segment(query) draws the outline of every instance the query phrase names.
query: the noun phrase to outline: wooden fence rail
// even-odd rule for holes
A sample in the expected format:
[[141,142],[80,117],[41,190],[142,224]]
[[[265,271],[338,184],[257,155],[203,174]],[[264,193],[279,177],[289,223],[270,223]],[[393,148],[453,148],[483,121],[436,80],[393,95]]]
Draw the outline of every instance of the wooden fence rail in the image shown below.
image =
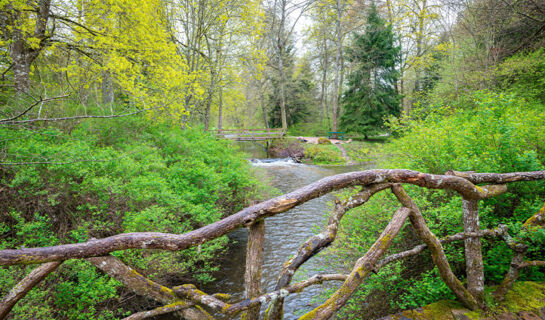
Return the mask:
[[285,134],[282,128],[266,128],[264,129],[229,129],[215,130],[216,135],[218,138],[239,141],[258,141],[276,139],[282,138]]
[[[0,251],[0,265],[31,264],[41,264],[17,284],[2,300],[0,306],[0,319],[5,318],[13,306],[31,289],[64,261],[70,259],[86,259],[99,269],[135,292],[161,303],[163,307],[133,314],[125,319],[143,319],[173,311],[187,319],[212,319],[203,306],[227,315],[242,314],[245,319],[259,319],[261,306],[269,304],[266,313],[268,319],[277,320],[282,318],[284,298],[309,286],[328,281],[342,281],[341,287],[325,302],[299,319],[328,319],[343,307],[355,290],[371,272],[376,272],[386,264],[418,254],[428,249],[443,281],[466,307],[476,310],[484,307],[483,299],[484,279],[480,237],[501,237],[515,253],[509,271],[494,293],[497,300],[501,300],[517,278],[522,268],[545,265],[545,261],[525,261],[526,245],[517,242],[510,237],[505,226],[484,230],[479,229],[478,200],[496,196],[508,191],[506,184],[517,181],[545,180],[545,171],[505,173],[480,173],[448,171],[444,176],[399,169],[394,170],[371,170],[342,174],[328,177],[289,193],[244,209],[229,217],[196,230],[183,234],[171,234],[151,232],[128,233],[81,243],[39,248],[26,248]],[[249,228],[249,236],[245,275],[246,299],[234,302],[229,296],[219,293],[210,295],[189,284],[168,288],[146,278],[110,254],[114,251],[138,248],[143,249],[181,250],[200,245],[242,227]],[[338,227],[343,216],[349,209],[364,205],[375,193],[390,189],[401,205],[376,241],[362,258],[357,260],[350,274],[318,274],[297,283],[291,283],[293,275],[299,267],[335,240]],[[274,291],[263,294],[261,287],[261,266],[263,262],[263,246],[265,218],[278,214],[327,193],[350,187],[357,187],[358,191],[345,201],[336,200],[334,209],[324,230],[308,239],[283,266]],[[426,188],[451,190],[457,192],[462,198],[464,232],[439,239],[430,230],[419,208],[401,185],[410,184]],[[452,272],[443,249],[443,244],[455,241],[464,241],[466,261],[467,288]],[[423,243],[410,250],[383,257],[393,240],[408,220]],[[524,223],[523,227],[528,231],[545,226],[545,206]]]

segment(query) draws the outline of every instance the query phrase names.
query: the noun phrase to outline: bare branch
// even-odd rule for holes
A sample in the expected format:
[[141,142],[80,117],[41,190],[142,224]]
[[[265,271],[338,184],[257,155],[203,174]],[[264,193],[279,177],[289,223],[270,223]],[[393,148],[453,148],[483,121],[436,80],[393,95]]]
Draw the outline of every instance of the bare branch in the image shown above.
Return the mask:
[[[328,224],[325,231],[313,236],[300,246],[296,255],[288,260],[283,266],[276,285],[275,290],[279,290],[289,285],[295,273],[299,267],[323,249],[331,244],[335,240],[339,223],[346,212],[353,208],[360,206],[367,202],[372,195],[391,186],[391,184],[378,184],[365,187],[359,192],[342,203],[336,200],[335,208],[329,219]],[[279,298],[274,305],[268,309],[268,319],[280,319],[283,307],[283,298]]]
[[316,275],[306,280],[294,284],[288,287],[268,293],[252,299],[246,299],[240,302],[233,304],[224,303],[224,302],[213,296],[207,294],[199,290],[193,285],[189,284],[181,286],[175,287],[173,289],[179,296],[190,299],[195,302],[199,303],[228,315],[234,315],[265,303],[271,302],[281,297],[285,297],[290,294],[300,292],[305,288],[312,285],[319,284],[325,281],[342,281],[346,280],[347,276],[342,274],[327,274],[323,275]]
[[21,124],[39,122],[47,122],[47,121],[51,122],[71,120],[88,119],[105,119],[125,117],[135,115],[147,111],[154,110],[160,108],[146,108],[148,109],[143,109],[136,111],[128,113],[115,115],[107,115],[103,116],[99,115],[87,115],[67,117],[51,118],[43,118],[31,119],[15,121],[9,121],[7,120],[1,123],[0,124],[5,125]]
[[[514,255],[511,261],[510,267],[502,282],[493,293],[493,295],[497,301],[501,301],[504,299],[505,295],[520,275],[520,270],[526,266],[524,260],[528,247],[526,244],[518,243],[507,234],[505,238],[506,243],[513,249]],[[543,226],[545,223],[545,204],[540,210],[531,217],[523,224],[523,229],[527,230],[531,230],[532,227]]]
[[2,300],[0,303],[0,320],[5,318],[18,301],[24,297],[30,290],[42,281],[45,277],[56,269],[63,262],[48,262],[50,263],[45,263],[39,266],[33,270],[26,276],[14,287],[10,291]]
[[519,266],[522,268],[530,267],[535,266],[541,266],[539,267],[545,266],[545,261],[525,261]]
[[68,97],[70,95],[64,95],[55,97],[47,98],[41,98],[34,103],[22,112],[19,114],[11,118],[4,119],[0,119],[0,123],[9,122],[14,120],[24,115],[30,111],[36,106],[41,103],[64,98]]
[[[487,229],[476,232],[471,233],[463,232],[440,239],[440,243],[447,243],[464,240],[468,238],[489,237],[496,237],[504,235],[507,231],[507,227],[505,225],[501,225],[497,228],[493,229]],[[394,254],[387,257],[383,259],[378,262],[375,268],[375,272],[378,272],[379,269],[392,262],[404,259],[408,257],[416,255],[421,253],[429,247],[425,244],[421,244],[409,250]]]
[[106,256],[86,259],[96,267],[115,279],[119,281],[132,290],[137,294],[153,299],[164,304],[170,304],[175,303],[180,306],[184,305],[189,308],[182,308],[181,312],[186,319],[195,320],[212,319],[204,310],[191,308],[191,302],[186,300],[180,300],[172,289],[150,280],[125,264],[115,257],[111,256]]
[[414,227],[417,234],[426,244],[430,248],[430,252],[434,263],[438,268],[439,274],[445,283],[453,292],[460,301],[467,307],[472,310],[478,310],[480,307],[476,300],[455,276],[451,269],[441,244],[435,235],[434,235],[426,224],[421,212],[414,201],[410,198],[401,185],[397,184],[392,187],[392,191],[400,202],[405,206],[411,209],[411,222]]
[[321,305],[301,317],[300,319],[308,319],[323,320],[328,319],[336,313],[341,308],[346,304],[352,294],[363,281],[374,269],[375,264],[386,251],[404,224],[411,211],[409,208],[401,207],[394,215],[390,222],[379,237],[365,255],[357,261],[352,271],[348,277],[338,290]]
[[139,320],[153,317],[169,313],[180,311],[189,307],[193,305],[182,301],[178,301],[164,306],[162,306],[152,310],[139,312],[131,315],[122,320]]

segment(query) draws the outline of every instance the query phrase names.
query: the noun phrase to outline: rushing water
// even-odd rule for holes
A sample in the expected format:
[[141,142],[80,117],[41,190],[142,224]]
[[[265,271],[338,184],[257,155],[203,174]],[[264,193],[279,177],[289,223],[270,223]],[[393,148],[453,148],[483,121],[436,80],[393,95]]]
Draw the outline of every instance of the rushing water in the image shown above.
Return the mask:
[[[262,269],[262,288],[268,292],[273,290],[283,263],[296,253],[300,245],[317,232],[317,228],[323,228],[327,212],[331,210],[328,204],[334,197],[330,194],[307,202],[288,211],[266,219],[266,228],[264,248],[264,263]],[[363,170],[362,166],[320,166],[299,164],[289,159],[267,159],[263,149],[246,141],[240,144],[242,149],[250,155],[253,166],[269,178],[271,184],[283,194],[307,185],[327,176],[350,171]],[[238,229],[227,235],[232,241],[227,253],[221,258],[220,269],[215,275],[218,280],[204,288],[209,294],[218,292],[232,294],[234,301],[238,301],[244,297],[244,276],[247,234],[246,229]],[[284,319],[295,319],[318,305],[314,298],[320,295],[324,290],[324,286],[333,287],[329,284],[310,286],[300,293],[291,295],[286,298],[284,306]],[[332,270],[318,255],[305,263],[297,272],[294,277],[295,281],[304,279],[317,273],[335,273],[340,270]],[[216,317],[222,318],[221,314]]]
[[[288,260],[307,239],[323,227],[326,215],[330,208],[328,204],[334,197],[329,194],[300,205],[288,211],[266,219],[266,228],[264,248],[264,261],[262,273],[262,288],[268,292],[273,290],[283,263]],[[263,151],[249,143],[241,144],[244,150],[252,156],[252,163],[256,169],[262,171],[269,179],[271,184],[283,194],[307,185],[327,176],[350,171],[361,170],[363,166],[319,166],[300,164],[296,163],[289,159],[267,159]],[[247,231],[242,228],[229,234],[229,238],[234,240],[234,244],[230,247],[221,264],[221,271],[215,276],[219,279],[206,289],[210,292],[220,292],[232,294],[236,299],[243,298],[244,292],[244,275],[247,235]],[[317,305],[314,298],[322,293],[324,289],[321,284],[307,288],[301,293],[288,296],[284,306],[284,319],[295,319],[306,311],[310,310]],[[294,280],[301,280],[318,273],[333,273],[340,270],[331,270],[318,255],[305,263],[295,275]]]

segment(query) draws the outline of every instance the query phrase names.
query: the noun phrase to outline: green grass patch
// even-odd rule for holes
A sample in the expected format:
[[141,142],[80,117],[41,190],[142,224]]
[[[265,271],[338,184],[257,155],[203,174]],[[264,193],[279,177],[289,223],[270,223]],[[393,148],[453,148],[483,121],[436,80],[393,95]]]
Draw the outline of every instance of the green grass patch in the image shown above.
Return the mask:
[[342,155],[341,151],[334,145],[317,145],[309,144],[305,146],[305,159],[309,162],[313,164],[319,165],[334,164],[334,165],[345,164],[346,162]]

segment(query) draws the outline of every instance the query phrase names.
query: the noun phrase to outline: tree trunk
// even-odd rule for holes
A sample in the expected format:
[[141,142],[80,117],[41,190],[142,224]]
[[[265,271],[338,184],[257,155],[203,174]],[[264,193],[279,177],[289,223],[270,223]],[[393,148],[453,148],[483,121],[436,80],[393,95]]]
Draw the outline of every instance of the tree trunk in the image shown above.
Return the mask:
[[38,4],[36,19],[33,36],[31,37],[39,39],[38,47],[32,47],[27,46],[23,33],[18,26],[21,22],[17,21],[20,17],[20,13],[15,11],[14,12],[14,22],[16,25],[11,36],[13,41],[10,50],[10,56],[12,60],[14,76],[14,89],[16,94],[20,95],[28,92],[30,88],[30,66],[45,46],[46,30],[50,10],[51,0],[40,0]]
[[219,99],[218,104],[219,102],[218,109],[218,122],[217,126],[218,132],[221,132],[222,128],[222,116],[223,116],[222,112],[223,98],[223,88],[221,85],[219,88]]
[[336,22],[336,41],[337,43],[335,63],[335,78],[333,92],[333,107],[332,114],[333,124],[333,131],[337,131],[338,123],[337,117],[338,117],[339,96],[340,80],[341,58],[342,51],[341,47],[342,43],[341,38],[341,15],[342,13],[340,0],[336,0],[337,17]]
[[284,64],[283,60],[284,40],[284,29],[286,21],[286,0],[282,0],[281,19],[279,24],[279,28],[277,42],[278,65],[280,80],[280,100],[281,116],[282,128],[285,133],[288,127],[287,122],[286,108],[285,101],[285,83]]
[[109,71],[105,70],[102,73],[102,102],[104,105],[108,105],[112,106],[114,102],[114,94],[113,83],[111,75]]
[[14,42],[11,49],[10,55],[12,59],[13,67],[12,66],[14,77],[13,81],[14,83],[14,90],[17,95],[21,95],[28,92],[30,88],[30,59],[25,52],[24,47],[24,40],[20,39]]
[[285,99],[284,77],[283,61],[281,49],[280,45],[279,47],[279,54],[278,65],[280,77],[280,100],[281,116],[282,128],[284,132],[286,132],[288,127],[287,122]]
[[259,94],[260,96],[260,104],[263,116],[264,123],[266,128],[269,129],[269,125],[268,121],[267,116],[265,105],[263,90],[263,85],[262,87]]
[[[468,291],[473,295],[479,304],[482,304],[484,300],[484,270],[481,247],[481,243],[479,238],[468,238],[464,240],[466,265],[467,283]],[[478,211],[478,200],[469,200],[464,198],[462,201],[463,207],[463,216],[464,230],[466,233],[479,232],[480,230]]]
[[323,43],[322,71],[321,90],[321,112],[320,123],[323,124],[324,117],[326,117],[329,123],[329,118],[327,104],[328,100],[327,99],[327,77],[328,59],[329,59],[327,50],[328,50],[327,44],[327,40],[324,36]]

